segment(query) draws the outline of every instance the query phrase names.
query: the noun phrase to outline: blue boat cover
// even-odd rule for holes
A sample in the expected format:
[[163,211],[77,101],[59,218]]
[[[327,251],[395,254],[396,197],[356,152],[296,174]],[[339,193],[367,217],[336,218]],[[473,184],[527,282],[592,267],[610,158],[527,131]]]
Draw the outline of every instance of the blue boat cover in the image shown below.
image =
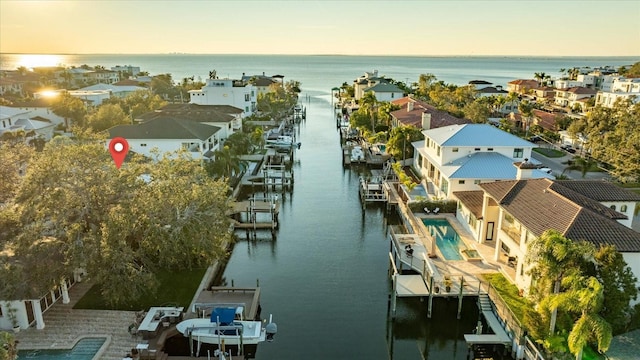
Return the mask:
[[228,325],[232,323],[234,319],[235,315],[236,309],[232,307],[226,307],[224,308],[214,308],[211,315],[211,322],[214,323],[219,321],[221,325]]

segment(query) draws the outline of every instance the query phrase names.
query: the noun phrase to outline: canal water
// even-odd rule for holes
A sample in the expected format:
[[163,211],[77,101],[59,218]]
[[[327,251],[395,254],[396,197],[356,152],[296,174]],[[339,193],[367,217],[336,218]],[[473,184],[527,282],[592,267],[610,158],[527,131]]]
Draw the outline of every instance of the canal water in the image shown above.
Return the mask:
[[388,224],[397,224],[397,217],[385,214],[384,205],[369,205],[363,210],[358,194],[358,175],[367,170],[342,168],[340,143],[331,106],[326,97],[306,97],[303,92],[301,99],[307,108],[307,119],[299,125],[299,139],[303,144],[295,153],[294,170],[295,183],[293,191],[282,196],[280,227],[274,240],[268,232],[258,233],[256,239],[247,239],[241,232],[223,274],[222,284],[240,286],[254,286],[258,279],[261,289],[262,318],[268,318],[270,313],[279,327],[275,342],[259,344],[256,359],[305,359],[309,360],[344,359],[467,359],[467,348],[462,334],[472,332],[478,319],[475,299],[469,298],[464,302],[462,320],[456,320],[457,300],[434,300],[432,319],[428,319],[426,313],[427,301],[399,299],[396,320],[391,322],[387,312],[390,283],[388,278],[389,258]]

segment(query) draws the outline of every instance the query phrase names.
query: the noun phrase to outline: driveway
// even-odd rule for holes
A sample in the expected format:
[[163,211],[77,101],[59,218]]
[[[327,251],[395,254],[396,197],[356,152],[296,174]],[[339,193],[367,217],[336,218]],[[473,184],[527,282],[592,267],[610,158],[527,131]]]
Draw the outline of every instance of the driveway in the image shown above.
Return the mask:
[[[532,150],[532,157],[547,167],[550,168],[555,176],[561,175],[567,166],[567,162],[575,156],[565,152],[565,156],[557,158],[549,158]],[[572,170],[564,172],[564,174],[570,179],[574,179],[578,180],[582,179],[593,180],[610,180],[609,174],[605,172],[588,172],[583,179],[581,171]]]

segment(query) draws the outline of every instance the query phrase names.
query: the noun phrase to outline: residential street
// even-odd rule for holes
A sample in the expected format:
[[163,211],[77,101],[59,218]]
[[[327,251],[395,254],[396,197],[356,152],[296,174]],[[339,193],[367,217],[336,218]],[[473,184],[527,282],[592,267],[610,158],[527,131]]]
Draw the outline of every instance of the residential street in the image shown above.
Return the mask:
[[[552,170],[555,176],[562,174],[567,166],[567,161],[573,158],[574,154],[565,153],[567,154],[563,157],[557,158],[549,158],[536,152],[532,152],[532,157],[536,160],[540,162]],[[605,172],[589,172],[585,175],[584,179],[593,180],[609,180],[610,176]],[[569,179],[573,179],[578,180],[583,179],[580,171],[572,170],[564,173]]]

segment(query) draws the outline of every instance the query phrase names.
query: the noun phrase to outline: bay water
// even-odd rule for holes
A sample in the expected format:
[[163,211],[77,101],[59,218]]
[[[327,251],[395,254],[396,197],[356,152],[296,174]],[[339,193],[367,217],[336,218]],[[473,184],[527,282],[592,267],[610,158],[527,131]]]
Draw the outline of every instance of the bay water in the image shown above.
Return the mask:
[[[358,197],[358,180],[365,168],[343,168],[341,161],[341,150],[330,100],[330,89],[345,82],[350,84],[365,71],[379,70],[379,74],[401,81],[416,82],[420,73],[432,73],[445,82],[462,85],[472,80],[483,80],[505,86],[508,81],[519,78],[532,78],[535,71],[557,76],[561,68],[629,65],[639,60],[631,58],[456,57],[412,57],[233,55],[203,55],[172,54],[168,55],[58,55],[58,64],[79,66],[83,64],[104,66],[127,65],[139,66],[151,74],[171,73],[177,82],[184,77],[206,78],[210,70],[216,70],[219,77],[239,78],[242,74],[284,75],[286,80],[299,80],[302,85],[301,103],[307,108],[307,119],[299,125],[299,140],[303,143],[295,155],[294,170],[295,184],[292,192],[281,195],[280,227],[274,240],[268,232],[246,240],[241,233],[222,275],[222,283],[252,287],[259,279],[263,319],[272,313],[279,329],[275,342],[259,344],[256,359],[467,359],[467,349],[462,335],[472,331],[479,317],[473,298],[465,300],[461,320],[456,319],[457,301],[438,300],[434,302],[433,318],[426,319],[426,302],[414,299],[399,301],[396,321],[389,321],[388,298],[390,292],[387,224],[399,221],[393,214],[385,214],[384,206],[370,205],[363,208]],[[14,69],[23,64],[24,54],[0,54],[0,69]]]

